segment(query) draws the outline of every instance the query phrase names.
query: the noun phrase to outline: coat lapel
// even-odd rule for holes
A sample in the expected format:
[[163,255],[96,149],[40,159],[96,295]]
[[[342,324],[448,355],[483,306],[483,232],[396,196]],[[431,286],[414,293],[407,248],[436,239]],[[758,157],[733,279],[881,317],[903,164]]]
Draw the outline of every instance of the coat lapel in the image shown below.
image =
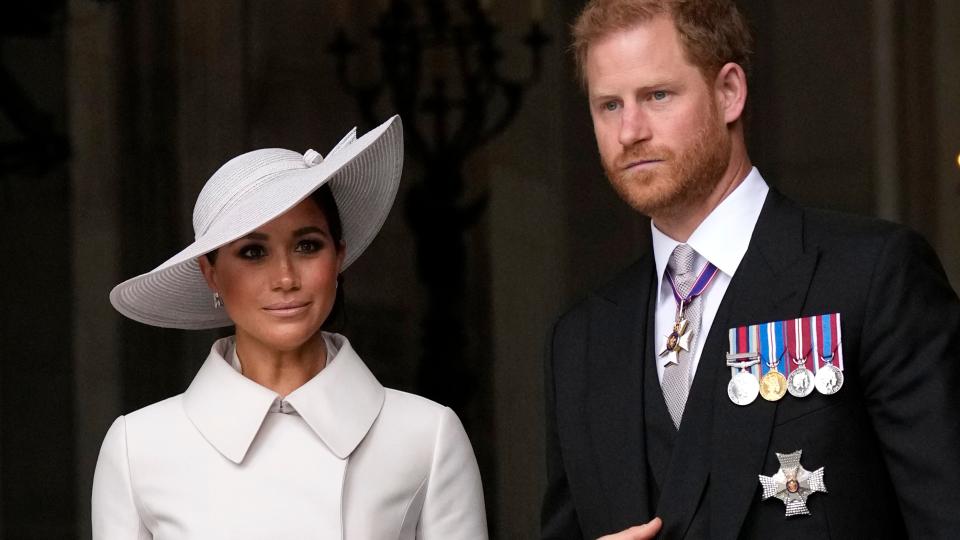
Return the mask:
[[817,250],[804,251],[802,232],[802,211],[771,189],[759,218],[749,247],[723,298],[703,348],[673,455],[656,512],[664,519],[663,538],[684,537],[703,498],[704,488],[709,490],[711,538],[735,538],[759,484],[756,472],[763,466],[777,403],[766,402],[761,398],[745,408],[735,405],[727,398],[728,368],[724,365],[727,346],[727,330],[732,327],[799,316],[817,260]]
[[591,298],[591,326],[589,330],[586,411],[599,479],[608,513],[609,526],[617,530],[650,518],[650,502],[647,495],[646,460],[643,433],[643,376],[644,346],[647,326],[646,315],[654,269],[652,256],[648,255],[628,270],[625,277]]
[[751,504],[759,492],[758,472],[765,461],[778,402],[768,402],[759,397],[752,404],[743,407],[733,404],[727,397],[729,369],[721,365],[726,351],[726,330],[733,327],[800,317],[819,254],[816,247],[804,247],[802,210],[771,189],[757,224],[750,246],[724,299],[726,306],[726,323],[713,337],[715,365],[720,367],[725,376],[717,377],[714,390],[715,421],[713,428],[711,449],[710,518],[712,538],[736,538]]

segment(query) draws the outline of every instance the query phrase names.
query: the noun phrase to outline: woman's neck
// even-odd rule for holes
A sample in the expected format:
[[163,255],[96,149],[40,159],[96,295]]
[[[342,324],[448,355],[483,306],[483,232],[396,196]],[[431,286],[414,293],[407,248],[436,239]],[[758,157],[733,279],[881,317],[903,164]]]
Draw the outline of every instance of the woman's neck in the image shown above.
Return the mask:
[[317,332],[312,338],[298,348],[291,350],[277,350],[238,329],[236,337],[236,352],[240,361],[243,375],[257,383],[272,390],[283,398],[310,380],[327,365],[327,353],[325,343],[321,332]]

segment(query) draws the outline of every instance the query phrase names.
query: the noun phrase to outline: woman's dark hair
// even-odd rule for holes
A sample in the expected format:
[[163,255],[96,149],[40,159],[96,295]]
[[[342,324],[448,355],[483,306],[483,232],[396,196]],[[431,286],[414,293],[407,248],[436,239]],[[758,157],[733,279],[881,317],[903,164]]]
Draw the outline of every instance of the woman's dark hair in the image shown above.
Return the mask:
[[[310,197],[317,205],[324,215],[326,219],[333,242],[339,250],[342,240],[342,224],[337,204],[328,183],[323,185],[313,192]],[[344,287],[342,273],[337,276],[337,284],[334,303],[328,316],[320,328],[327,331],[341,329],[345,317],[344,300]],[[218,250],[213,250],[205,255],[211,265],[216,263]]]
[[[335,246],[339,251],[342,241],[342,223],[338,207],[328,182],[310,194],[312,198],[324,214]],[[320,328],[327,331],[338,330],[342,328],[345,318],[344,295],[344,284],[342,274],[338,274],[334,303],[328,316]]]

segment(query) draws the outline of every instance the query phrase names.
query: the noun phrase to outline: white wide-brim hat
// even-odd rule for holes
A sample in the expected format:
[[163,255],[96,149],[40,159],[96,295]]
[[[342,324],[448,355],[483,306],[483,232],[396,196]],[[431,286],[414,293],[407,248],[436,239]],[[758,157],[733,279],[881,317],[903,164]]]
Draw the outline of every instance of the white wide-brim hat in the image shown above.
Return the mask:
[[403,134],[400,116],[395,116],[358,139],[354,127],[325,158],[311,149],[304,154],[284,149],[264,149],[252,151],[233,158],[217,170],[202,189],[193,212],[194,242],[153,270],[120,283],[110,293],[110,302],[122,314],[137,321],[158,327],[192,329],[216,328],[234,324],[223,309],[214,307],[212,295],[201,272],[197,258],[246,235],[288,211],[323,185],[329,183],[339,211],[346,250],[341,271],[349,266],[369,245],[384,223],[397,193],[403,162]]

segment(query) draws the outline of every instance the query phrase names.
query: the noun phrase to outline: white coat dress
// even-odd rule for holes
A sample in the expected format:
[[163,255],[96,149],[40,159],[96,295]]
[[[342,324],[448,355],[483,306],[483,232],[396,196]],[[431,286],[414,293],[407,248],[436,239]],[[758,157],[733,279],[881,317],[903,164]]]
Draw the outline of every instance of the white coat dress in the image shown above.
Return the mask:
[[414,395],[382,387],[342,335],[324,335],[338,351],[319,374],[283,399],[239,373],[228,360],[233,354],[233,337],[219,340],[185,393],[117,418],[104,439],[95,474],[92,502],[93,536],[94,540],[173,539],[338,539],[351,540],[406,539],[487,539],[481,480],[472,448],[458,417],[450,409]]

